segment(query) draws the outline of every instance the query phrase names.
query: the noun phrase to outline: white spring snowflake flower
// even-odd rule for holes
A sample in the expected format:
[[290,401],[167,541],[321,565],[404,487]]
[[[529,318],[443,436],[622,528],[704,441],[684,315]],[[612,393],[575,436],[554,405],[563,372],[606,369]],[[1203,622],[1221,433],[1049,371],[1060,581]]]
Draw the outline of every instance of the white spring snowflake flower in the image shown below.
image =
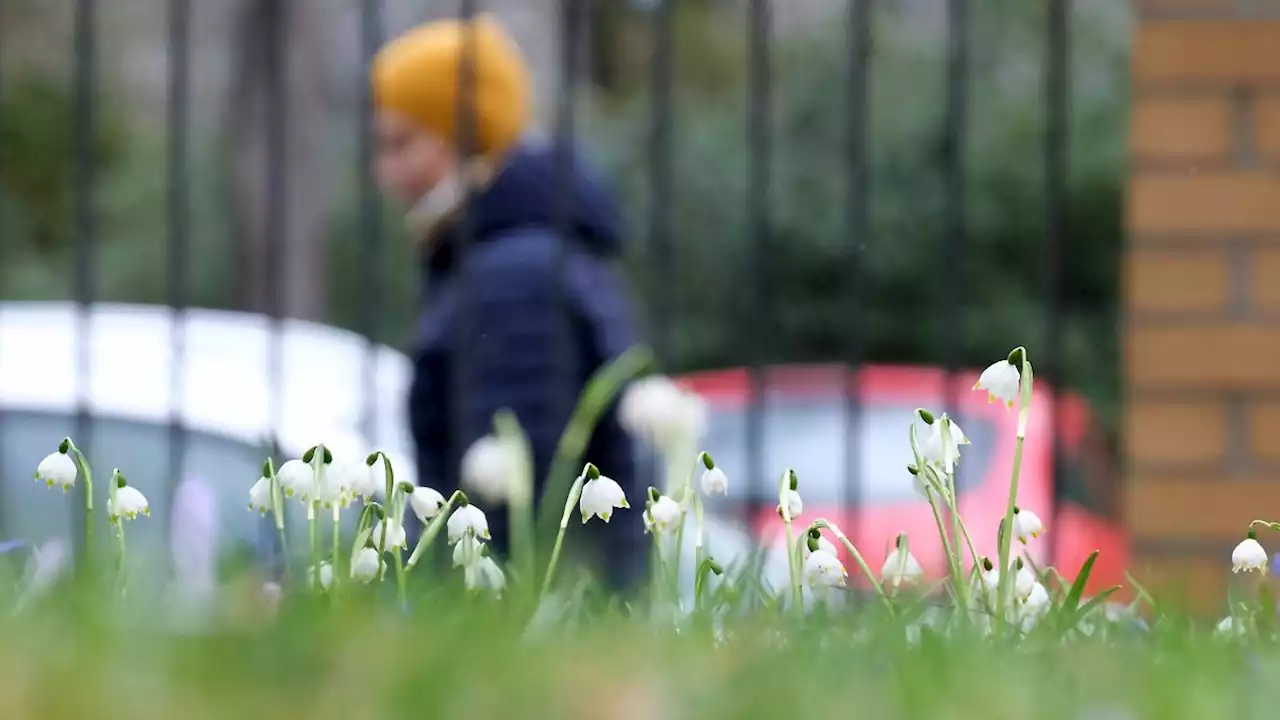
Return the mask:
[[1034,582],[1033,586],[1021,603],[1019,610],[1023,632],[1029,632],[1042,617],[1049,611],[1051,599],[1045,587],[1040,582]]
[[[804,506],[803,501],[798,491],[793,489],[786,490],[787,508],[787,513],[789,518],[794,521],[803,513]],[[781,506],[779,506],[779,511],[781,514]]]
[[271,490],[271,482],[269,478],[265,477],[261,477],[252,487],[249,492],[249,510],[258,512],[264,516],[273,509],[272,495]]
[[672,532],[679,528],[683,520],[684,506],[664,494],[651,504],[644,513],[645,532],[657,535],[664,535]]
[[620,422],[629,433],[650,443],[663,452],[671,452],[682,443],[696,443],[706,429],[706,404],[698,395],[685,391],[666,376],[650,376],[632,382],[624,393],[619,409]]
[[809,587],[816,590],[833,587],[842,587],[846,585],[847,571],[836,556],[822,551],[811,552],[804,562],[803,573],[806,582]]
[[358,479],[351,464],[346,462],[340,463],[332,462],[321,464],[318,472],[314,474],[315,479],[314,492],[312,499],[326,509],[331,509],[335,507],[346,507],[352,498],[351,489],[351,483]]
[[362,583],[368,583],[375,579],[380,569],[380,556],[377,550],[371,547],[365,547],[358,551],[352,561],[351,568],[351,578]]
[[469,493],[473,493],[483,501],[495,504],[508,501],[517,468],[518,458],[518,451],[512,444],[492,435],[487,435],[476,440],[468,449],[461,462],[462,484]]
[[919,581],[923,576],[923,568],[911,552],[895,549],[887,555],[881,570],[882,581],[898,584],[911,584]]
[[413,512],[421,523],[426,524],[437,516],[447,501],[442,494],[429,487],[421,486],[415,488],[409,496],[409,503]]
[[938,419],[924,413],[918,413],[919,418],[929,426],[929,433],[921,448],[921,453],[927,462],[948,474],[952,473],[960,458],[960,446],[970,443],[958,424],[945,413]]
[[299,459],[294,459],[284,463],[277,472],[277,479],[286,497],[300,499],[303,503],[312,501],[316,488],[315,474],[311,466]]
[[817,550],[811,550],[808,541],[802,545],[802,555],[805,559],[813,552],[825,552],[838,557],[837,547],[824,536],[820,535],[816,540]]
[[466,504],[454,510],[447,522],[447,530],[448,540],[451,545],[457,543],[469,535],[488,541],[491,537],[486,516],[476,505]]
[[43,482],[50,488],[59,487],[65,492],[74,487],[77,477],[78,470],[75,462],[69,455],[61,452],[55,452],[45,457],[39,464],[35,473],[35,480]]
[[483,543],[473,536],[468,535],[454,545],[452,556],[453,567],[466,567],[477,561],[483,555]]
[[1020,394],[1020,374],[1018,368],[1007,359],[1003,359],[989,366],[983,371],[974,386],[973,390],[986,390],[988,394],[988,401],[993,402],[998,400],[1011,410]]
[[309,589],[314,589],[318,575],[319,582],[321,589],[328,590],[332,585],[334,577],[333,567],[328,561],[324,561],[317,566],[308,567],[306,584]]
[[1256,533],[1251,529],[1248,533],[1248,537],[1234,548],[1231,556],[1233,573],[1256,571],[1266,575],[1269,557],[1265,549],[1256,539]]
[[[378,522],[374,527],[370,538],[375,548],[384,550],[395,548],[407,548],[407,539],[406,532],[401,522],[394,519],[386,519]],[[385,548],[383,544],[383,530],[384,522],[386,527]]]
[[597,473],[595,477],[586,481],[582,488],[579,505],[583,524],[587,523],[592,516],[599,517],[608,524],[614,509],[625,509],[630,507],[623,490],[619,484],[612,479]]
[[725,473],[718,467],[713,467],[704,471],[701,477],[700,485],[703,493],[708,496],[721,495],[727,495],[728,489],[728,479]]
[[1039,516],[1027,509],[1015,506],[1013,523],[1014,535],[1023,545],[1045,532],[1045,528]]
[[470,590],[482,590],[500,594],[505,585],[505,575],[494,559],[485,555],[464,567],[464,579],[466,587]]
[[109,497],[107,502],[108,516],[112,522],[116,522],[123,518],[129,520],[135,519],[140,515],[150,515],[149,503],[144,495],[131,485],[124,485],[117,488],[113,499]]
[[1029,565],[1019,562],[1014,579],[1014,588],[1015,598],[1020,599],[1028,598],[1036,586],[1040,584],[1034,572]]

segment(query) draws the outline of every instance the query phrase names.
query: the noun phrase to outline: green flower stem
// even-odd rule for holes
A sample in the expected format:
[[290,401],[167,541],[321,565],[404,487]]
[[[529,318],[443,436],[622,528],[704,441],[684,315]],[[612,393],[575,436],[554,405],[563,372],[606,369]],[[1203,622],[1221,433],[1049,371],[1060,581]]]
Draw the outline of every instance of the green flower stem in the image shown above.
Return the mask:
[[855,560],[869,579],[875,591],[891,615],[896,613],[892,602],[886,594],[880,581],[873,573],[861,554],[838,526],[824,519],[818,519],[813,525],[828,528],[840,541]]
[[1013,464],[1006,509],[1002,526],[1003,531],[999,535],[999,580],[997,588],[997,620],[1002,626],[1006,619],[1004,610],[1009,601],[1009,595],[1012,585],[1009,560],[1013,531],[1014,507],[1016,503],[1025,437],[1018,436],[1016,443]]
[[792,470],[788,468],[780,477],[778,493],[779,503],[778,508],[784,524],[786,541],[789,575],[792,597],[797,613],[803,613],[803,598],[800,581],[800,572],[796,557],[792,550],[794,543],[794,535],[792,527],[792,519],[790,515],[788,492],[791,480]]
[[563,509],[558,532],[547,567],[539,595],[540,601],[547,595],[554,579],[562,551],[562,547],[574,506],[578,503],[587,474],[585,469],[576,479],[570,487]]
[[456,504],[466,499],[466,495],[461,491],[455,491],[446,502],[421,535],[406,564],[406,573],[413,570],[419,562],[421,557],[445,525]]
[[85,502],[84,566],[92,575],[92,568],[94,561],[94,520],[93,485],[92,470],[84,455],[69,438],[67,438],[68,452],[73,458],[78,466],[84,478]]
[[332,557],[331,561],[335,578],[334,583],[337,586],[340,573],[340,550],[341,520],[340,516],[341,506],[335,503],[332,509]]
[[125,532],[124,525],[125,521],[123,517],[117,517],[114,522],[116,529],[116,535],[118,548],[117,567],[117,587],[120,597],[124,597],[127,590],[127,570],[126,557],[127,559]]
[[934,491],[932,487],[926,486],[926,496],[932,511],[938,531],[942,541],[947,559],[949,573],[958,594],[962,594],[962,605],[968,593],[961,589],[964,585],[963,580],[963,567],[960,563],[940,513]]
[[284,574],[288,578],[290,564],[287,537],[285,529],[284,502],[283,490],[277,477],[273,459],[267,458],[266,467],[269,484],[273,518],[280,544]]
[[314,579],[313,584],[315,589],[318,593],[321,589],[320,572],[318,567],[319,561],[317,533],[317,519],[316,507],[317,503],[311,501],[307,503],[309,535],[309,558],[310,572]]

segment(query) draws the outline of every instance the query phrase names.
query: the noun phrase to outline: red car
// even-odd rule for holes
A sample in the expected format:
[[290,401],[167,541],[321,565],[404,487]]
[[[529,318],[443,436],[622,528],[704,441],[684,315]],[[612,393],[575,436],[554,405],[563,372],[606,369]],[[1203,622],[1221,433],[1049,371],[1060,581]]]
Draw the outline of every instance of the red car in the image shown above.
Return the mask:
[[[787,466],[796,469],[805,506],[799,527],[821,516],[839,524],[877,573],[897,532],[908,532],[911,550],[929,575],[942,577],[947,566],[929,505],[916,493],[906,466],[913,460],[907,433],[917,407],[943,410],[947,373],[934,367],[864,366],[856,375],[836,366],[781,366],[764,370],[760,464],[754,477],[748,477],[748,405],[752,387],[747,369],[734,369],[685,375],[679,381],[705,398],[711,414],[705,447],[731,478],[730,496],[711,510],[743,519],[758,539],[782,538],[782,524],[776,512],[778,477]],[[1068,392],[1057,398],[1044,381],[1036,382],[1019,486],[1018,503],[1040,515],[1049,530],[1028,547],[1037,564],[1055,566],[1064,576],[1073,577],[1092,550],[1101,550],[1085,595],[1122,583],[1128,560],[1128,542],[1120,521],[1117,487],[1105,443],[1083,398]],[[1017,414],[971,390],[978,373],[964,370],[951,376],[952,396],[959,405],[953,415],[972,443],[962,448],[957,480],[960,510],[980,555],[997,556],[996,530],[1005,510],[1016,437]],[[843,389],[860,400],[860,442],[843,441],[853,431]],[[1054,478],[1052,457],[1055,415],[1061,447],[1060,477]],[[855,462],[856,482],[847,481],[846,466]],[[850,557],[844,562],[855,576]]]

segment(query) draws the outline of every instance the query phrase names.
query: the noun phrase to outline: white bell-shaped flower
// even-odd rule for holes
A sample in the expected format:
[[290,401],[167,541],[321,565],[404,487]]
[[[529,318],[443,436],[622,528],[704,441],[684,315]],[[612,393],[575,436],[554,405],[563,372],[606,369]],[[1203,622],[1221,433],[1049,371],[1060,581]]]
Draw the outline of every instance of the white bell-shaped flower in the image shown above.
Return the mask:
[[464,578],[466,587],[471,590],[482,590],[500,594],[505,585],[505,577],[503,572],[496,562],[490,557],[484,556],[465,566],[464,571]]
[[122,518],[130,520],[136,519],[140,515],[150,515],[149,503],[144,495],[135,488],[129,485],[124,485],[117,488],[114,495],[114,499],[108,497],[107,506],[109,519],[114,523]]
[[808,586],[814,590],[832,587],[841,587],[845,586],[848,574],[843,565],[835,555],[820,551],[810,553],[804,562],[803,571],[804,578]]
[[43,482],[49,487],[59,487],[65,492],[75,485],[78,471],[75,461],[67,454],[60,452],[56,452],[47,456],[39,463],[35,475],[35,480]]
[[703,471],[700,484],[702,492],[707,496],[722,495],[727,495],[728,489],[728,479],[725,473],[718,467],[707,469]]
[[[920,452],[927,462],[949,474],[953,472],[960,458],[960,446],[970,443],[957,423],[944,413],[940,418],[920,415],[921,419],[929,425],[929,430]],[[934,421],[929,423],[930,418]]]
[[385,470],[382,466],[382,460],[379,456],[372,467],[362,461],[357,464],[352,464],[348,470],[350,491],[352,498],[360,498],[368,502],[373,500],[385,492]]
[[603,475],[598,475],[594,478],[587,480],[582,489],[579,503],[582,520],[584,524],[593,516],[600,517],[605,523],[609,522],[614,509],[625,509],[630,507],[623,490],[617,482]]
[[478,439],[469,447],[462,460],[461,469],[463,486],[469,494],[474,494],[485,502],[494,504],[506,502],[509,498],[517,469],[518,451],[512,444],[489,434]]
[[1015,506],[1013,524],[1014,536],[1024,545],[1044,532],[1045,528],[1039,516],[1027,509]]
[[813,552],[825,552],[838,557],[838,551],[835,545],[824,536],[820,535],[816,538],[817,550],[811,550],[809,541],[802,545],[802,555],[805,559]]
[[466,567],[477,561],[483,555],[483,543],[473,536],[468,535],[454,545],[452,557],[454,567]]
[[[407,544],[406,532],[401,522],[394,519],[385,519],[375,524],[370,538],[375,548],[383,550],[398,548],[405,548]],[[386,530],[385,547],[383,543],[383,531],[384,523]]]
[[352,561],[351,568],[351,578],[362,583],[369,583],[377,577],[380,569],[380,556],[376,548],[366,547],[358,551]]
[[333,584],[334,574],[332,566],[329,562],[325,561],[316,566],[308,567],[306,583],[309,589],[315,589],[317,577],[318,576],[320,588],[327,591]]
[[987,391],[989,402],[999,401],[1011,409],[1020,394],[1020,374],[1018,368],[1006,359],[989,365],[981,374],[973,389]]
[[349,504],[351,496],[350,483],[354,478],[347,464],[329,463],[319,465],[319,470],[315,474],[315,490],[312,499],[326,509],[331,509],[335,507],[345,507]]
[[[803,513],[804,505],[801,496],[797,490],[789,489],[786,491],[787,513],[789,518],[794,521]],[[781,513],[781,506],[778,511]]]
[[1250,529],[1247,538],[1238,544],[1232,551],[1232,569],[1233,573],[1253,571],[1258,571],[1264,575],[1267,571],[1269,558],[1267,553],[1261,544],[1256,539],[1256,533]]
[[299,459],[294,459],[284,463],[277,472],[277,479],[285,496],[289,498],[296,498],[304,502],[312,502],[316,489],[316,483],[315,474],[311,466]]
[[273,506],[271,494],[271,482],[269,478],[261,477],[252,487],[249,492],[249,509],[258,512],[263,515],[272,510]]
[[662,495],[647,508],[644,514],[645,531],[657,535],[664,535],[675,531],[681,526],[685,510],[683,506],[668,496]]
[[1034,587],[1040,583],[1034,572],[1029,565],[1018,561],[1016,573],[1014,579],[1014,590],[1015,598],[1021,600],[1025,599],[1033,592]]
[[420,522],[426,524],[437,516],[447,501],[441,493],[429,487],[416,487],[409,496],[409,503],[413,512]]
[[1051,599],[1046,589],[1040,582],[1034,582],[1031,589],[1020,603],[1020,611],[1022,628],[1024,632],[1030,631],[1034,626],[1045,614],[1050,609]]
[[476,505],[466,504],[454,510],[446,525],[449,544],[455,544],[470,535],[480,539],[487,540],[491,537],[486,516]]
[[899,584],[912,584],[919,581],[923,576],[923,569],[919,562],[909,550],[895,549],[887,555],[881,570],[881,576],[884,582]]
[[[343,507],[358,497],[370,498],[376,490],[371,467],[366,464],[366,458],[353,453],[335,453],[332,463],[327,464],[325,473],[331,486],[328,491],[340,490]],[[382,463],[379,457],[377,464]]]
[[705,403],[698,395],[685,391],[667,377],[651,376],[631,382],[620,403],[619,416],[620,422],[629,433],[646,441],[665,452],[673,451],[682,443],[696,443],[705,431],[706,417]]

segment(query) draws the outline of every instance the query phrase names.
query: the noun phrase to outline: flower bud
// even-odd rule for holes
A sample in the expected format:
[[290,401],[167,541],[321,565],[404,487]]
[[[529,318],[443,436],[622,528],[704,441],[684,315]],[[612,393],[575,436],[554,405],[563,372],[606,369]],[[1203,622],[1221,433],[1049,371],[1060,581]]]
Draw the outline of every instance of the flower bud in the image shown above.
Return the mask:
[[1019,346],[1010,352],[1007,359],[1009,363],[1020,369],[1025,359],[1026,352],[1024,347]]
[[600,477],[600,473],[597,467],[591,463],[587,463],[584,472],[588,479],[593,480]]
[[656,503],[661,496],[661,494],[656,487],[650,486],[647,491],[648,499],[648,504]]
[[913,464],[908,464],[907,467],[908,472],[913,476],[918,476],[920,472],[919,468]]
[[921,420],[927,425],[933,425],[935,421],[934,415],[929,411],[922,408],[917,408],[916,413]]
[[793,491],[798,491],[798,477],[794,469],[788,469],[789,478],[790,484],[790,489]]
[[724,571],[722,567],[712,558],[707,559],[708,568],[717,576],[722,576]]
[[122,488],[127,487],[128,484],[126,479],[117,469],[114,474],[115,474],[115,480],[117,488]]
[[380,455],[380,451],[374,451],[367,456],[365,463],[367,466],[372,467],[378,460]]
[[981,559],[982,566],[985,571],[990,571],[994,569],[994,565],[989,557],[983,556]]
[[715,468],[715,464],[710,454],[704,451],[700,454],[699,458],[704,466],[707,470],[711,470]]
[[313,446],[304,452],[301,459],[305,463],[309,464],[313,461],[317,447]]
[[399,491],[407,495],[407,494],[411,494],[414,490],[414,485],[406,481],[401,481],[398,485]]
[[268,459],[263,462],[261,477],[270,477],[274,474],[271,461]]
[[71,441],[69,437],[63,439],[60,443],[58,447],[58,452],[64,455],[68,453],[71,445]]
[[333,456],[329,448],[325,446],[324,451],[323,460],[324,464],[332,464],[333,460]]

